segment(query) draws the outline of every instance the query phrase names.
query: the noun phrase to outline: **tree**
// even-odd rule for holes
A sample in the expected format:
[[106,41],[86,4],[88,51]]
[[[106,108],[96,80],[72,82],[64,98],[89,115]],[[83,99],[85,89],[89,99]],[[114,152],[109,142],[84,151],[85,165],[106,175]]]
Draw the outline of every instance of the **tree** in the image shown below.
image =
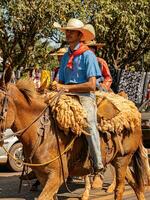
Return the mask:
[[[53,4],[55,1],[51,1],[35,0],[37,1],[23,0],[9,1],[1,0],[0,5],[0,48],[2,51],[3,63],[3,67],[5,67],[5,64],[9,57],[12,61],[12,65],[17,67],[18,66],[25,66],[28,61],[33,62],[31,63],[37,62],[42,59],[41,56],[43,56],[44,63],[47,56],[49,50],[48,45],[48,41],[42,42],[41,38],[50,38],[53,34],[53,40],[55,35],[53,32],[52,27],[54,21],[58,14],[54,14],[59,7],[58,1],[55,4],[55,8]],[[39,54],[39,47],[41,44],[41,50]]]
[[96,10],[94,15],[95,15],[93,21],[96,27],[97,36],[97,40],[101,41],[106,43],[104,55],[110,63],[115,65],[116,68],[123,68],[127,65],[129,65],[133,62],[137,61],[145,53],[150,50],[150,39],[149,30],[150,26],[149,15],[150,8],[149,1],[145,0],[115,0],[113,1],[109,0],[101,1],[101,7]]
[[[63,43],[63,35],[58,30],[53,27],[53,22],[59,22],[62,26],[72,17],[76,17],[80,19],[85,23],[91,23],[94,25],[96,32],[96,38],[97,42],[103,42],[106,44],[102,51],[102,55],[110,64],[115,66],[115,69],[122,68],[142,58],[140,57],[149,51],[150,43],[149,27],[150,29],[149,11],[150,9],[149,0],[74,0],[29,0],[16,0],[12,1],[0,0],[0,49],[2,50],[3,66],[5,65],[6,60],[10,57],[14,66],[26,66],[28,64],[36,62],[49,62],[49,52],[52,50],[48,47],[49,43],[47,39],[51,38],[53,40],[57,43]],[[41,39],[41,38],[45,39],[44,44]]]

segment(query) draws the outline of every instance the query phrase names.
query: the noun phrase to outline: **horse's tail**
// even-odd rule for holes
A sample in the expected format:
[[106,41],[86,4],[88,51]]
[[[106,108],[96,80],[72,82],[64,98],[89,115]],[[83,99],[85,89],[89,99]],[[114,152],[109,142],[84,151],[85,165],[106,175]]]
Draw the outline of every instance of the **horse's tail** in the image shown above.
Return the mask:
[[142,141],[139,147],[139,149],[141,153],[143,163],[144,169],[143,168],[145,176],[145,181],[147,178],[147,182],[149,186],[150,184],[150,167],[148,154],[148,150],[144,147]]
[[144,175],[143,170],[144,164],[142,158],[141,151],[140,153],[140,148],[138,147],[137,151],[134,153],[133,158],[133,166],[134,176],[136,177],[134,177],[138,187],[141,188],[143,188],[144,184]]
[[145,149],[141,142],[136,152],[134,153],[133,158],[133,166],[134,176],[136,183],[139,188],[143,188],[144,186],[144,181],[146,176],[149,181],[150,175],[149,177],[150,173],[150,170],[149,165],[147,165],[148,156],[145,150],[144,152],[144,148]]

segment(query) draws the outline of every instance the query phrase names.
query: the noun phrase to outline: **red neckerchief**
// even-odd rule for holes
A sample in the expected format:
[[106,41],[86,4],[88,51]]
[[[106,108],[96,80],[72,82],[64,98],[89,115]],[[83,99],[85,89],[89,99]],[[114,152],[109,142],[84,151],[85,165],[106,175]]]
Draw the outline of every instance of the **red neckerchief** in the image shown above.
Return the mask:
[[69,59],[67,65],[68,68],[72,69],[73,67],[73,60],[75,56],[78,56],[82,54],[86,51],[89,50],[89,47],[85,45],[82,43],[80,43],[80,47],[76,50],[75,50],[71,53],[69,53]]

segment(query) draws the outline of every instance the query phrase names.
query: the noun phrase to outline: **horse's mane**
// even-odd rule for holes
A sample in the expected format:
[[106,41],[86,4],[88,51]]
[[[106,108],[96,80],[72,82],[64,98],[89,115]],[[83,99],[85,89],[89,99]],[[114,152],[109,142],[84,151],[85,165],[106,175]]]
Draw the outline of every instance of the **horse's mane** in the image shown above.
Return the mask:
[[31,80],[23,79],[25,80],[21,80],[17,81],[16,86],[23,95],[29,104],[30,102],[31,104],[31,98],[36,95],[36,91],[35,86],[32,80]]

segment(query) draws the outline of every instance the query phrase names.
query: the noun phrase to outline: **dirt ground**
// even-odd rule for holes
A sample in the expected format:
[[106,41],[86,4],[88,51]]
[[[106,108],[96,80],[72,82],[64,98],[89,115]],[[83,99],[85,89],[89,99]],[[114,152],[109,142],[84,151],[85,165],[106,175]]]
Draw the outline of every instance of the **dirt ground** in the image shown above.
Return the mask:
[[[0,200],[35,200],[41,192],[41,188],[36,192],[30,192],[31,182],[23,181],[22,188],[20,193],[18,193],[19,186],[20,180],[19,182],[19,177],[20,173],[13,173],[6,170],[7,169],[3,167],[1,168],[0,169]],[[58,199],[61,200],[79,200],[82,194],[84,186],[84,183],[80,180],[75,179],[77,180],[72,184],[68,185],[72,193],[68,192],[65,187],[60,188],[59,192],[58,193]],[[91,195],[90,200],[113,200],[114,198],[112,193],[110,194],[106,193],[106,189],[111,182],[112,178],[110,172],[108,171],[105,176],[103,188],[102,190],[93,190],[90,195]],[[136,199],[135,195],[131,189],[128,185],[126,185],[126,189],[125,191],[123,200],[136,200]],[[146,199],[146,200],[150,200],[150,190],[145,193]]]

